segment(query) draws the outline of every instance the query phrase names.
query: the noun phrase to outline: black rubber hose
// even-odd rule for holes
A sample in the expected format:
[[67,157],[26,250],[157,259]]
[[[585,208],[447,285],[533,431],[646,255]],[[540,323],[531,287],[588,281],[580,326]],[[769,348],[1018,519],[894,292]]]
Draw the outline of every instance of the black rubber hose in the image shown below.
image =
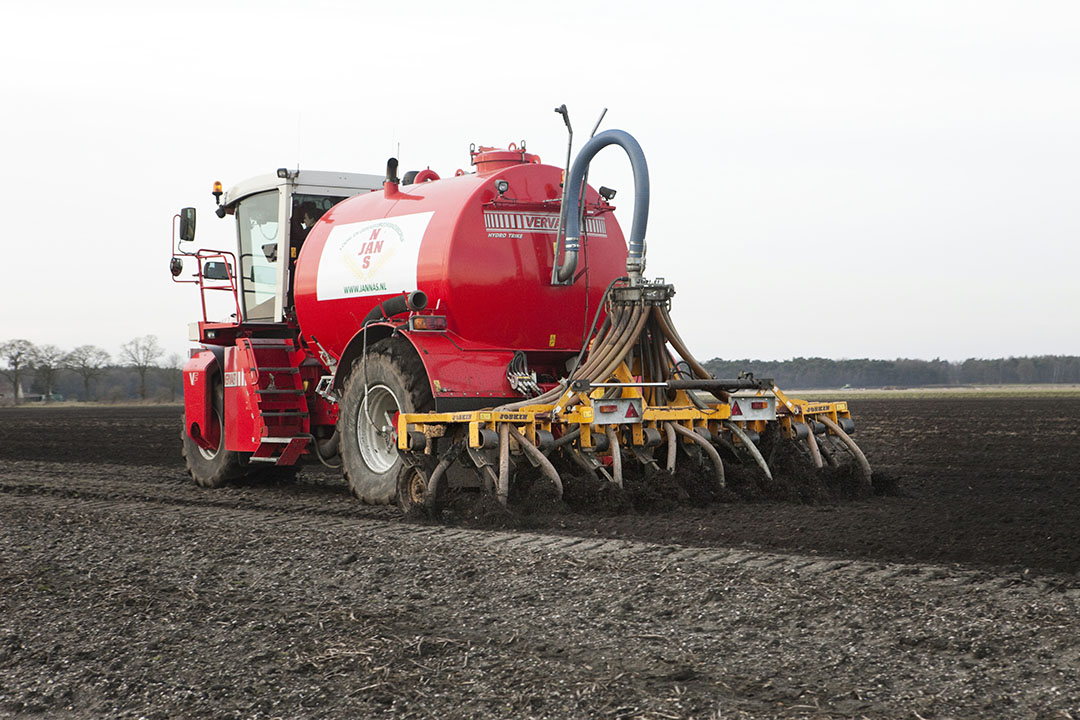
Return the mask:
[[614,310],[615,318],[607,335],[593,349],[589,354],[583,366],[573,373],[570,379],[594,379],[593,375],[623,343],[622,339],[630,325],[631,313],[621,307]]
[[[601,312],[604,308],[608,297],[616,283],[630,280],[625,276],[615,278],[609,283],[602,295],[593,317],[589,330],[584,339],[575,364],[575,368],[580,367],[585,354],[589,345],[589,341],[596,327],[596,324]],[[611,319],[610,314],[607,314],[597,337],[603,336],[611,323]]]
[[608,317],[601,328],[602,332],[598,335],[589,350],[588,354],[575,368],[570,374],[570,379],[577,379],[583,377],[596,362],[596,358],[602,353],[606,352],[608,348],[620,330],[621,315],[617,313]]
[[330,458],[338,455],[340,443],[340,433],[336,428],[331,437],[325,440],[317,442],[317,447],[320,455],[324,458]]
[[598,381],[602,382],[612,374],[629,352],[632,345],[641,334],[649,317],[649,313],[644,310],[641,306],[636,306],[633,319],[636,321],[631,330],[622,344],[621,351],[616,354],[598,375]]
[[[592,371],[584,378],[592,382],[604,382],[625,358],[641,333],[650,314],[642,306],[636,305],[630,313],[630,322],[627,332],[622,333],[610,352],[605,355],[608,359],[600,371]],[[568,408],[574,406],[580,402],[579,396],[574,396],[567,404]]]
[[416,311],[424,309],[427,304],[427,295],[422,291],[416,290],[409,293],[405,293],[389,298],[373,308],[363,320],[362,325],[389,318],[407,311]]
[[647,164],[640,146],[634,138],[623,130],[608,130],[593,137],[581,148],[565,180],[566,200],[561,209],[561,227],[566,228],[563,261],[555,274],[559,282],[569,282],[573,277],[577,265],[581,234],[580,225],[584,179],[592,159],[600,149],[615,143],[623,148],[630,160],[634,179],[634,211],[628,247],[627,270],[632,282],[636,282],[644,268],[645,238],[648,216],[650,190]]
[[[608,345],[614,337],[617,327],[618,317],[615,323],[610,323],[610,315],[601,328],[601,334],[597,339],[584,366],[577,367],[570,375],[570,379],[575,379],[582,376],[594,362],[594,358],[598,352],[606,352]],[[537,397],[514,402],[497,407],[496,410],[503,411],[512,411],[526,406],[546,404],[557,401],[566,390],[562,384]]]
[[[668,340],[679,354],[690,366],[696,376],[701,379],[712,379],[711,375],[690,353],[672,324],[670,316],[665,308],[658,306],[654,308],[654,312],[660,323],[662,329]],[[730,397],[728,393],[722,390],[709,391],[719,400],[726,403]]]

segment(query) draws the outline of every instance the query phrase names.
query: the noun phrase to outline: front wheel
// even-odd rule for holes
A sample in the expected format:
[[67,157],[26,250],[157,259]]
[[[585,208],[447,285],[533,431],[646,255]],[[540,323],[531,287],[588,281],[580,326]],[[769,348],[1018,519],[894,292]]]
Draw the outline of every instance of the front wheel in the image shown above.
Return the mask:
[[341,448],[342,466],[352,492],[367,504],[389,504],[396,499],[402,462],[398,455],[396,427],[398,413],[428,412],[434,404],[424,367],[412,346],[401,340],[389,338],[370,345],[365,364],[364,357],[357,360],[346,383],[340,406]]
[[218,447],[211,450],[201,447],[189,435],[186,427],[181,429],[182,453],[185,459],[187,471],[199,486],[209,488],[217,488],[232,480],[238,479],[246,474],[247,469],[238,453],[226,450],[224,446],[224,426],[222,421],[224,401],[222,384],[217,383],[212,391],[213,419],[218,424]]

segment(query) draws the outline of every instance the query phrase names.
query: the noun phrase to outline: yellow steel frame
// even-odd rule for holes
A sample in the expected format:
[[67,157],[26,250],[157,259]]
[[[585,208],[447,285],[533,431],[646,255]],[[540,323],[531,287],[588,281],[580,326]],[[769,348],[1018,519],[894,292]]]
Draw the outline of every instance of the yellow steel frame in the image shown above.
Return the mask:
[[[429,436],[441,436],[460,432],[467,435],[469,446],[476,449],[482,446],[481,431],[486,429],[497,431],[500,423],[510,423],[519,429],[531,443],[536,444],[538,430],[551,432],[553,426],[561,427],[566,433],[580,428],[580,447],[587,449],[594,448],[593,434],[604,431],[594,424],[593,403],[603,398],[605,388],[597,388],[587,394],[567,389],[555,404],[527,406],[511,412],[491,410],[450,413],[411,413],[398,415],[398,449],[408,450],[408,430],[418,430]],[[649,406],[640,386],[621,387],[621,399],[635,398],[642,400],[642,421],[638,423],[617,424],[613,426],[623,442],[638,446],[646,445],[645,430],[652,427],[662,433],[664,422],[676,422],[689,429],[704,427],[715,433],[720,431],[722,421],[730,418],[730,407],[723,403],[707,403],[707,409],[700,409],[692,403],[686,391],[678,390],[669,405]],[[624,362],[614,372],[616,382],[631,383],[636,381]]]
[[788,437],[794,434],[791,423],[801,423],[806,424],[807,420],[820,416],[825,416],[838,423],[840,419],[851,417],[846,401],[824,402],[812,402],[794,398],[790,398],[774,385],[771,389],[776,396],[779,404],[777,418]]
[[[483,410],[449,413],[403,413],[398,416],[398,448],[403,451],[409,450],[408,430],[417,430],[432,438],[452,434],[467,437],[469,448],[482,448],[481,430],[497,431],[500,424],[509,423],[521,431],[531,443],[536,444],[538,431],[551,432],[553,427],[561,427],[564,433],[580,429],[579,447],[586,449],[594,448],[593,435],[604,430],[594,423],[593,403],[603,398],[605,388],[596,388],[590,393],[576,392],[568,388],[555,404],[526,406],[514,411]],[[708,409],[700,409],[692,403],[686,390],[678,390],[671,402],[665,405],[649,406],[641,386],[621,387],[621,399],[636,398],[642,401],[642,422],[613,425],[623,445],[645,446],[645,429],[652,428],[662,433],[665,421],[679,423],[688,429],[705,428],[715,435],[723,430],[723,422],[732,419],[728,403],[706,403]],[[824,415],[835,422],[851,416],[846,402],[811,402],[789,397],[774,384],[769,390],[777,397],[777,418],[786,437],[796,435],[793,425]],[[760,434],[766,430],[769,420],[739,420],[739,426]],[[623,362],[612,375],[616,381],[631,384],[635,381],[629,367]]]

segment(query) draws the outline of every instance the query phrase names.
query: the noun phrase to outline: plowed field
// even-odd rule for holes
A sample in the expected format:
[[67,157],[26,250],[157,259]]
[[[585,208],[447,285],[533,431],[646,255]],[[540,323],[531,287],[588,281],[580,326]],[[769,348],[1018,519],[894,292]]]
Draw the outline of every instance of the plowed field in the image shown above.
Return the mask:
[[737,502],[618,514],[561,512],[517,517],[511,529],[460,516],[450,527],[407,520],[389,508],[363,508],[329,470],[306,470],[292,483],[200,490],[186,478],[179,457],[177,407],[0,409],[0,717],[679,717],[1080,717],[1080,400],[855,400],[856,436],[877,472],[897,487],[889,494],[841,503]]

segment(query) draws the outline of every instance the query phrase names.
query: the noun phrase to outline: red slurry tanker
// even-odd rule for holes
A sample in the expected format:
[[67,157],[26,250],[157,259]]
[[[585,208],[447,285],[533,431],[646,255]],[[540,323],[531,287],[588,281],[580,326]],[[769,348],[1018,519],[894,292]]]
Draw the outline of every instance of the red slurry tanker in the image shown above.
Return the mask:
[[[643,277],[649,190],[645,158],[636,141],[625,132],[611,129],[590,139],[566,169],[544,164],[524,146],[470,148],[472,171],[441,177],[430,169],[398,175],[397,160],[389,160],[385,176],[286,170],[239,184],[226,193],[215,183],[218,216],[236,219],[236,250],[184,250],[195,234],[195,210],[180,211],[171,267],[174,281],[198,284],[203,300],[203,320],[192,325],[191,339],[199,345],[184,368],[185,420],[182,436],[189,472],[200,485],[212,487],[249,473],[281,472],[312,461],[342,468],[353,492],[367,503],[434,504],[446,486],[487,489],[505,503],[516,466],[533,465],[562,492],[561,464],[621,486],[625,461],[672,473],[680,455],[699,463],[723,486],[725,462],[744,462],[771,473],[760,446],[793,441],[817,467],[853,457],[868,483],[871,470],[849,434],[854,429],[845,403],[810,403],[788,398],[768,379],[713,379],[684,345],[668,315],[674,286]],[[590,160],[608,144],[624,149],[634,171],[634,215],[628,239],[614,216],[613,191],[585,183]],[[208,320],[207,298],[225,296],[235,315],[227,322]],[[184,274],[184,260],[194,263],[194,272]]]

